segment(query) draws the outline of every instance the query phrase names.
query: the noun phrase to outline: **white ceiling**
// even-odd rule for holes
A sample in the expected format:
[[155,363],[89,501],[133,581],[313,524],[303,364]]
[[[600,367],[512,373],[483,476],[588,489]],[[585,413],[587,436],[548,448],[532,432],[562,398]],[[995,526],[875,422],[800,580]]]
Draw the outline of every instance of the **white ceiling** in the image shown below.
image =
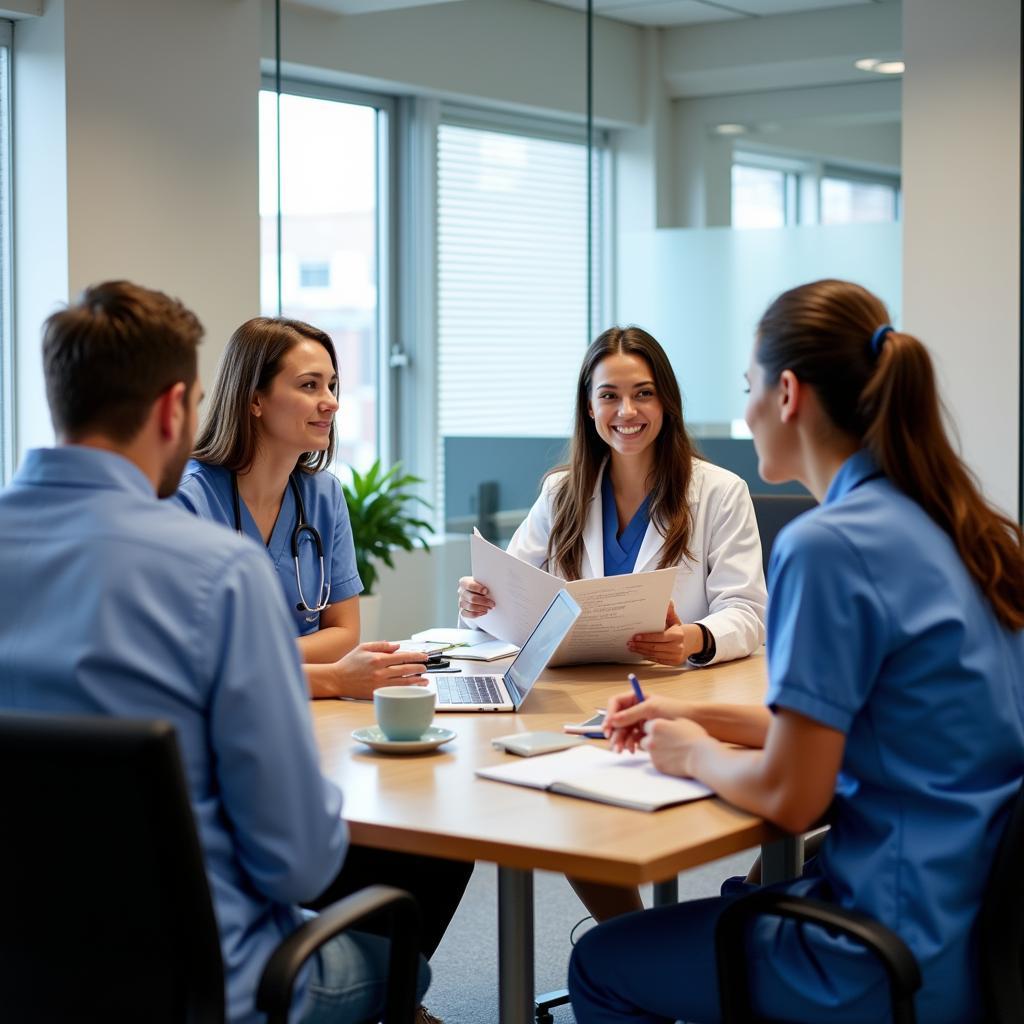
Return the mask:
[[[638,25],[664,27],[690,25],[764,17],[774,15],[879,3],[896,3],[900,0],[594,0],[594,11],[604,17]],[[379,12],[449,2],[453,0],[291,0],[291,2],[348,15]],[[578,10],[586,10],[587,0],[540,0],[544,2]]]
[[[602,16],[639,25],[666,27],[745,19],[838,7],[890,2],[895,0],[594,0],[594,10]],[[586,10],[586,0],[542,0],[551,3],[579,10]]]

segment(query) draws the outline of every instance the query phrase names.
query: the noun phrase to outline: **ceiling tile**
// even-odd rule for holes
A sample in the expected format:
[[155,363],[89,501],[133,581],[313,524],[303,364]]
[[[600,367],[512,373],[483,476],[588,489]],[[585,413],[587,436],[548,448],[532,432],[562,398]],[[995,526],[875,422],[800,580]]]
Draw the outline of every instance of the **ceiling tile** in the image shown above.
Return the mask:
[[741,19],[743,15],[733,10],[710,5],[694,0],[635,0],[629,3],[622,0],[612,0],[600,8],[603,16],[636,24],[669,27]]
[[802,12],[837,7],[863,5],[876,2],[876,0],[722,0],[729,8],[753,15],[762,16]]

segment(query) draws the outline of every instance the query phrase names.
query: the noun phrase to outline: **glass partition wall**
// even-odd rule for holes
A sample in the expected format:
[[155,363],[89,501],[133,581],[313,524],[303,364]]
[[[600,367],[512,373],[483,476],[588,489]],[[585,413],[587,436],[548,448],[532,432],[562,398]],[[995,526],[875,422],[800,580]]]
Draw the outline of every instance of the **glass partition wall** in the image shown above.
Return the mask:
[[[706,455],[747,477],[753,491],[761,490],[743,416],[742,380],[757,318],[771,299],[787,287],[828,275],[858,280],[888,301],[898,325],[901,272],[900,78],[855,67],[858,58],[879,58],[892,68],[901,48],[898,3],[837,6],[827,1],[749,0],[723,7],[698,0],[635,4],[580,0],[468,0],[388,4],[388,11],[348,1],[327,5],[346,12],[315,24],[338,31],[338,84],[300,83],[290,62],[279,105],[270,79],[261,101],[263,136],[264,309],[311,319],[334,335],[342,366],[341,461],[363,467],[376,455],[400,460],[422,477],[440,528],[506,538],[536,496],[543,473],[564,458],[579,360],[590,339],[612,323],[641,325],[665,345],[680,380],[688,423]],[[321,17],[284,5],[289,19]],[[782,42],[770,53],[757,40],[773,35]]]

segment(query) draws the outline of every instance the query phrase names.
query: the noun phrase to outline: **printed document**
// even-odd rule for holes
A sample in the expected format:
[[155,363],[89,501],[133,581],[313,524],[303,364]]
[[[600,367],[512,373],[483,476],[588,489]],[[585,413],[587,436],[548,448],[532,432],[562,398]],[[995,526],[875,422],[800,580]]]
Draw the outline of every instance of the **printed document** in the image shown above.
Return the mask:
[[550,661],[551,666],[605,662],[618,663],[635,663],[645,660],[627,649],[626,643],[636,633],[662,632],[677,572],[675,566],[650,572],[572,581],[565,581],[516,558],[474,533],[471,539],[472,576],[487,586],[496,607],[472,622],[496,638],[522,647],[557,592],[564,588],[581,607],[582,613]]
[[663,774],[653,767],[647,754],[643,752],[618,754],[606,748],[591,746],[582,746],[556,753],[486,768],[477,769],[476,775],[485,778],[639,810],[651,811],[713,795],[710,789],[697,781]]

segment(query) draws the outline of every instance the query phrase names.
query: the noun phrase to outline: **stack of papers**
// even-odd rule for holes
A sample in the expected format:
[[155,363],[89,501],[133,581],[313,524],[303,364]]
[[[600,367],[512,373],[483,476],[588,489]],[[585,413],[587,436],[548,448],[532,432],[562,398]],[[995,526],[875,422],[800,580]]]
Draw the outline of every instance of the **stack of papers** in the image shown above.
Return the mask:
[[476,773],[480,777],[639,810],[650,811],[714,795],[710,789],[697,781],[663,774],[653,767],[647,753],[619,754],[602,747],[584,746],[509,764],[478,769]]
[[430,651],[444,650],[447,656],[457,659],[485,661],[492,661],[517,654],[519,649],[515,644],[496,639],[482,630],[462,628],[433,628],[412,635],[411,641],[402,646]]
[[644,658],[628,650],[627,643],[634,634],[664,631],[668,606],[678,573],[675,566],[648,572],[578,580],[568,582],[518,559],[490,543],[477,533],[471,539],[472,576],[487,587],[495,603],[495,608],[472,621],[493,636],[519,646],[524,644],[559,590],[564,589],[581,607],[581,615],[548,663],[552,666],[605,662],[618,663],[639,663]]

